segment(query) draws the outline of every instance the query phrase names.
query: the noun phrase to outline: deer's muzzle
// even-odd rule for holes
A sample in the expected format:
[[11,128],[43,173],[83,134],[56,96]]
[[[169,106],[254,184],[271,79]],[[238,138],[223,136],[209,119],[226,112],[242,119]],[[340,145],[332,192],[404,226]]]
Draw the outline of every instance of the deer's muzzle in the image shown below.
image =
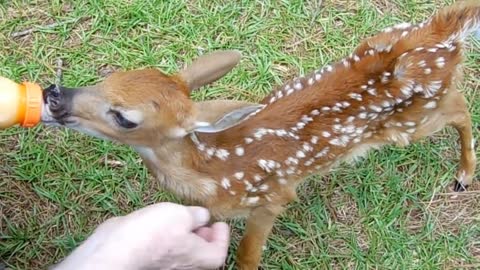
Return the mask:
[[45,105],[44,110],[42,114],[42,121],[46,123],[55,122],[63,125],[68,123],[68,119],[72,112],[72,103],[76,90],[67,88],[57,85],[51,85],[44,90],[43,94]]

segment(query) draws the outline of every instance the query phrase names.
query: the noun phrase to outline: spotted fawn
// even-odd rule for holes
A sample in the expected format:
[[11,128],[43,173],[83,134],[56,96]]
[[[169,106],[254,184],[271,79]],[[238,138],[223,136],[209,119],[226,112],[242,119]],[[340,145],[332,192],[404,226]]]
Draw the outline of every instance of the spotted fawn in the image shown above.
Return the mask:
[[219,79],[230,71],[241,59],[238,51],[217,51],[199,58],[182,71],[169,76],[156,69],[148,69],[114,73],[99,84],[79,88],[51,87],[45,91],[46,106],[43,118],[45,124],[68,127],[98,137],[130,145],[139,153],[148,169],[165,188],[184,199],[185,203],[200,204],[210,209],[215,219],[246,218],[246,230],[237,253],[237,264],[240,269],[257,269],[261,260],[262,249],[277,217],[289,203],[296,199],[296,188],[309,174],[326,174],[336,165],[363,155],[369,150],[387,145],[405,146],[451,125],[458,131],[461,145],[461,156],[454,191],[464,191],[472,182],[476,165],[471,122],[465,98],[456,88],[462,79],[462,56],[466,39],[480,27],[480,1],[466,1],[444,8],[427,20],[417,24],[404,23],[396,25],[362,41],[348,57],[285,83],[258,103],[222,100],[195,102],[188,97],[192,91]]

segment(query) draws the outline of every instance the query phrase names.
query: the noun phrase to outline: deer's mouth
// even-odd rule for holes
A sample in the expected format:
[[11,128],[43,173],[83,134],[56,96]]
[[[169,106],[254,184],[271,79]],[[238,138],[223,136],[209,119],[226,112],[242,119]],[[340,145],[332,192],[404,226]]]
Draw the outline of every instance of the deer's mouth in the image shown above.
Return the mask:
[[46,125],[61,126],[71,126],[79,123],[75,116],[72,115],[71,110],[71,96],[74,91],[66,91],[63,87],[56,85],[51,85],[43,91],[44,105],[42,110],[42,114],[41,118],[42,122]]

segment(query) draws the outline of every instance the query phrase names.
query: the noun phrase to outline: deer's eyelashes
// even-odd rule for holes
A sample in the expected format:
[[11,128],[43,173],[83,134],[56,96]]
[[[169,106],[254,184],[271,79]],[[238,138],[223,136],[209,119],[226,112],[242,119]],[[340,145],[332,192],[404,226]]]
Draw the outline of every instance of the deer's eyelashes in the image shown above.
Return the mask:
[[122,113],[122,112],[115,110],[109,110],[109,114],[112,115],[113,118],[117,125],[118,125],[123,128],[128,129],[132,129],[137,127],[138,125],[138,123],[136,123],[126,118]]

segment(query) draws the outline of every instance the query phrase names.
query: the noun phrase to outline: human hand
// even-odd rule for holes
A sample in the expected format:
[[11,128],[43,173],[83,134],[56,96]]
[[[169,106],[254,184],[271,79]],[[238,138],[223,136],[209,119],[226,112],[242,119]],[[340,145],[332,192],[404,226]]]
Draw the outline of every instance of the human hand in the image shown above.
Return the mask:
[[209,227],[205,226],[211,217],[207,209],[199,207],[188,207],[171,203],[159,203],[143,208],[125,216],[112,218],[101,224],[87,240],[62,262],[54,267],[55,270],[74,270],[92,269],[107,270],[114,269],[118,270],[155,269],[213,269],[222,266],[226,258],[230,239],[228,225],[224,223],[216,223]]

